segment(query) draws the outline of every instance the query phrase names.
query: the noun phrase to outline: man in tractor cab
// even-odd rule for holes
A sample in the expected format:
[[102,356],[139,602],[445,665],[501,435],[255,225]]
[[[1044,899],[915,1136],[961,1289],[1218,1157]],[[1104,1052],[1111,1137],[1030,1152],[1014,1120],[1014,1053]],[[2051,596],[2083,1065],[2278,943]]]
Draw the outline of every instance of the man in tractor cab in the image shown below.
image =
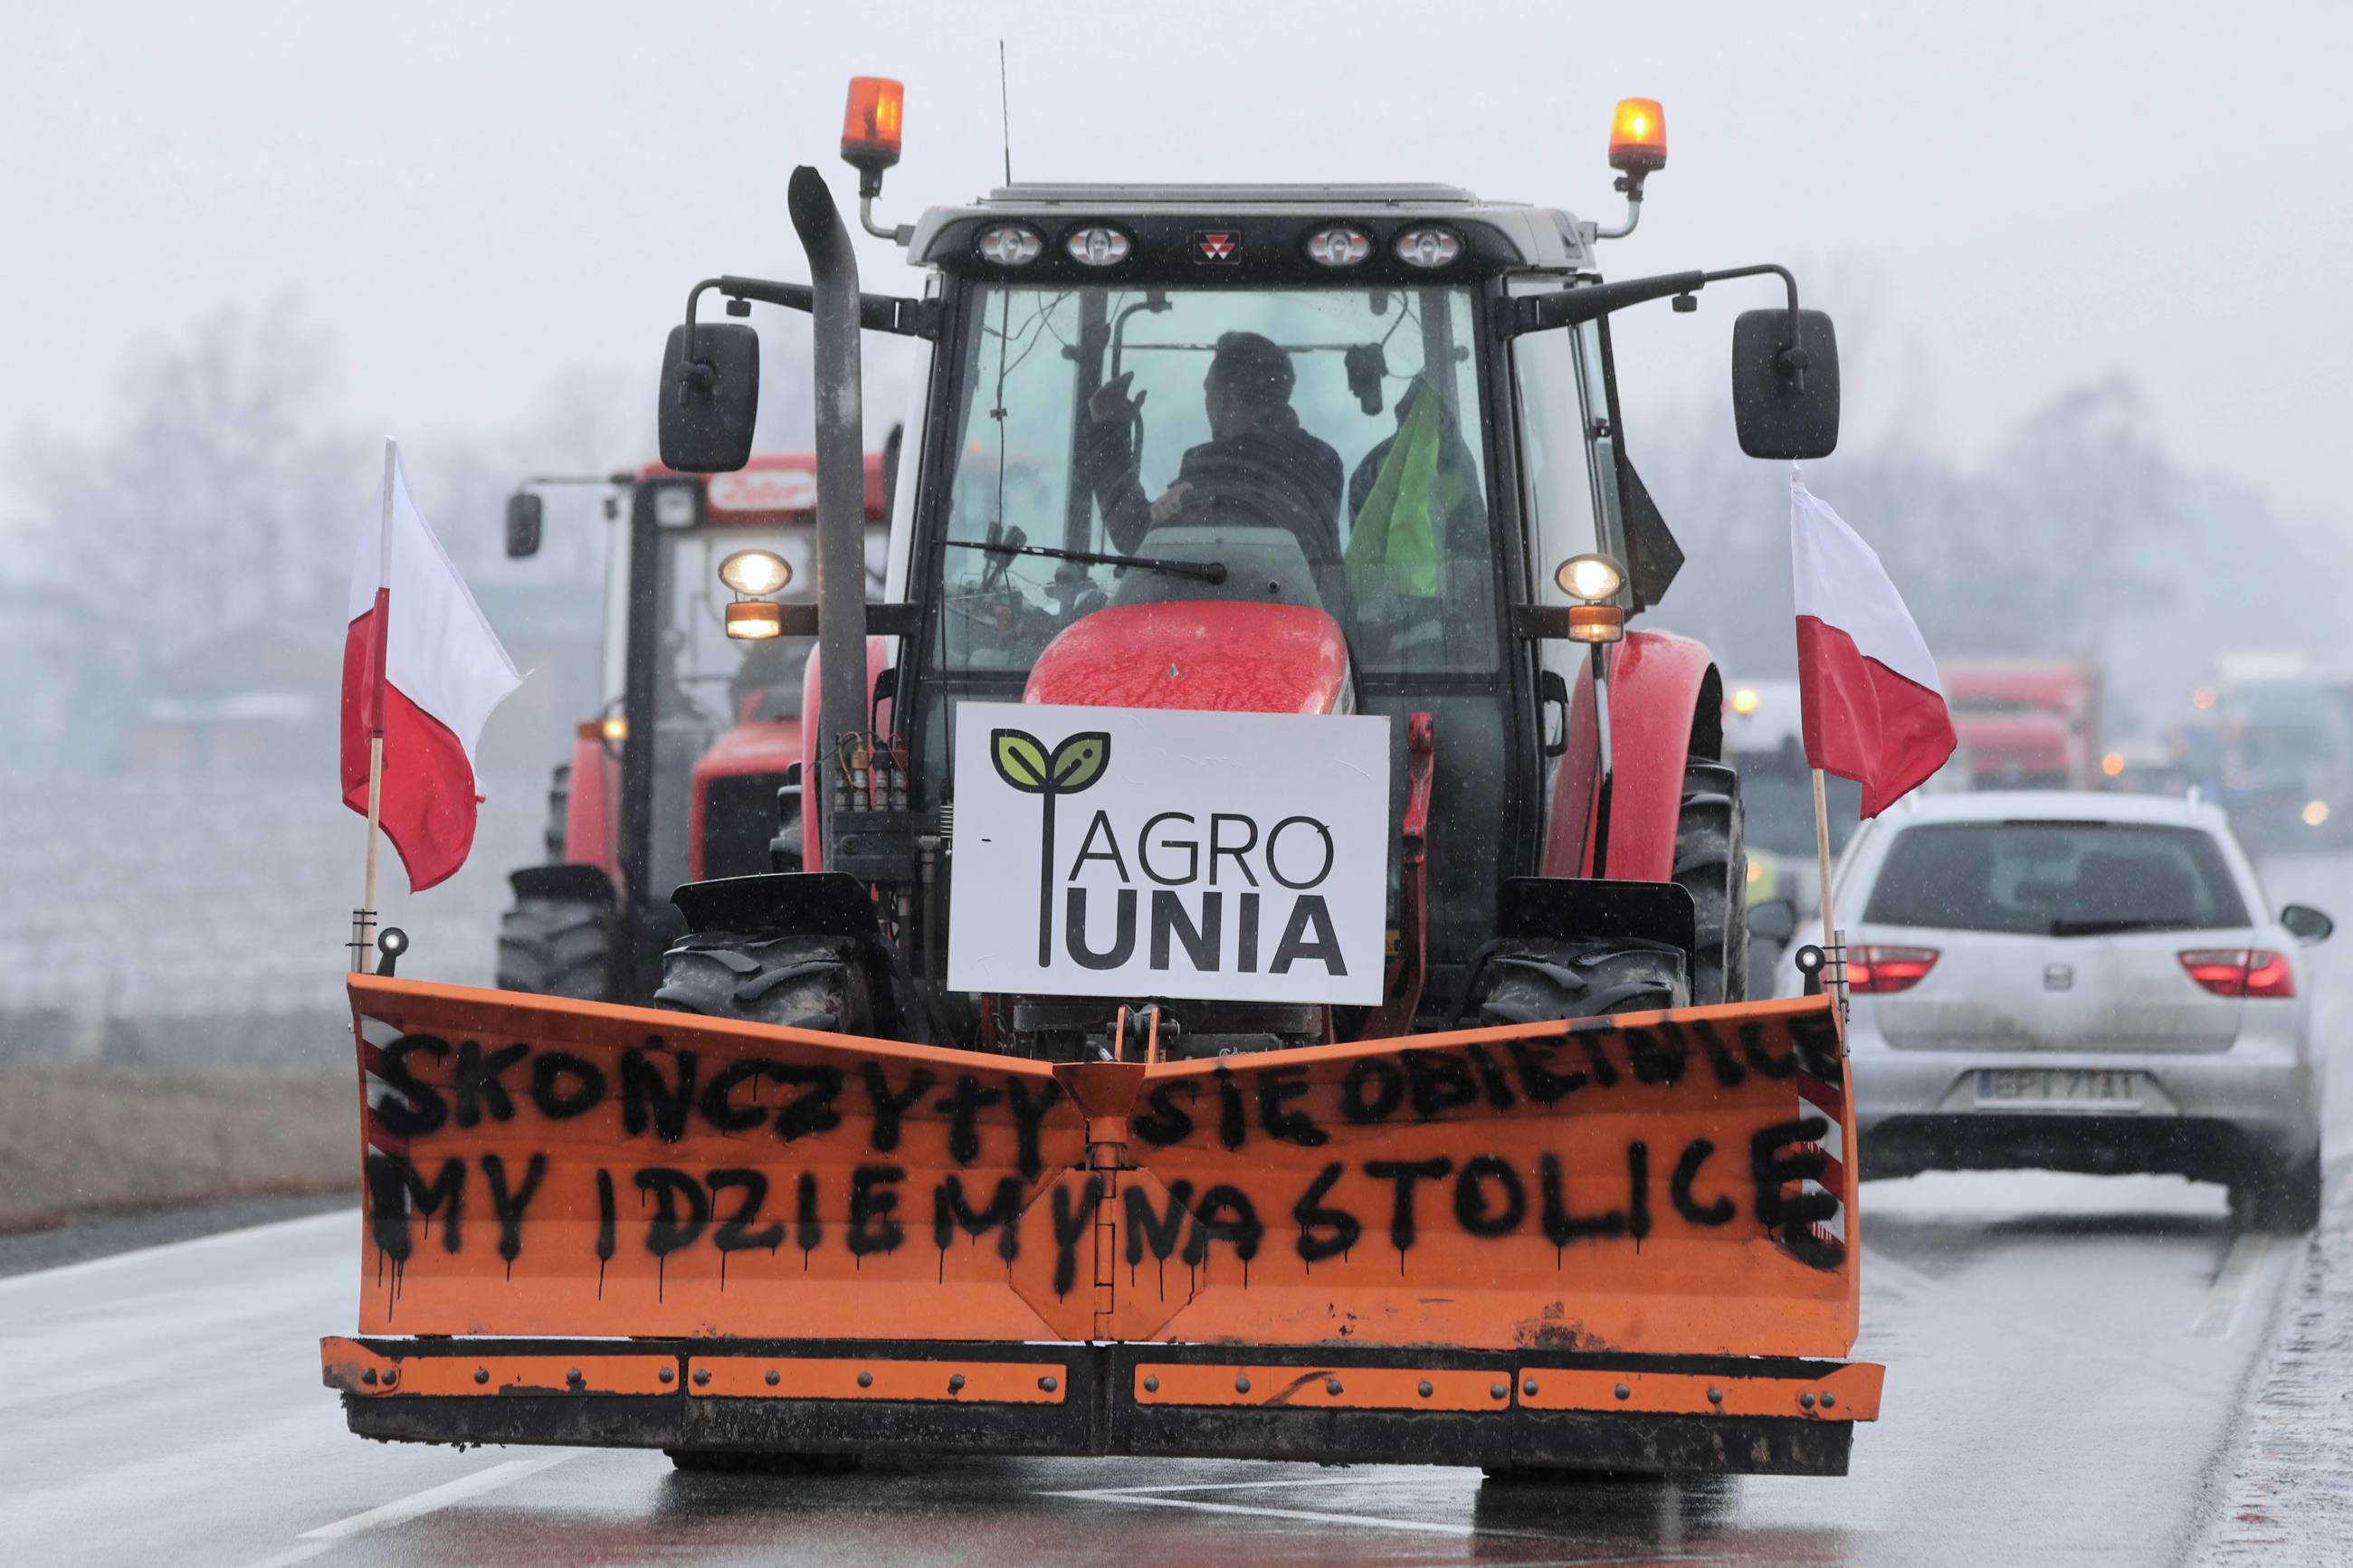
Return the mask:
[[1151,527],[1173,523],[1233,523],[1283,528],[1293,533],[1330,604],[1341,564],[1338,517],[1343,489],[1343,464],[1335,447],[1304,430],[1290,403],[1296,375],[1287,352],[1256,331],[1229,331],[1219,336],[1203,384],[1211,439],[1185,452],[1176,481],[1157,500],[1145,500],[1130,436],[1144,398],[1126,395],[1134,373],[1124,373],[1097,388],[1088,400],[1091,425],[1078,455],[1079,478],[1094,495],[1114,549],[1134,553]]

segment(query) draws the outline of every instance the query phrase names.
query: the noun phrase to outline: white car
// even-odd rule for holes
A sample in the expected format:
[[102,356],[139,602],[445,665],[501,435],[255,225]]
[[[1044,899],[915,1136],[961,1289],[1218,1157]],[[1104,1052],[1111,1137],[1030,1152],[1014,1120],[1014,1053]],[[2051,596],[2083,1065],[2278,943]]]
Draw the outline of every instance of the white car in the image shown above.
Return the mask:
[[[2317,1220],[2321,1178],[2321,1068],[2309,1042],[2309,971],[2298,950],[2330,934],[2328,916],[2295,904],[2272,916],[2255,873],[2219,808],[2193,802],[2076,792],[2014,792],[1911,798],[1858,831],[1833,873],[1834,910],[1849,940],[1850,1046],[1863,1176],[1905,1175],[1927,1169],[2042,1168],[2091,1173],[2168,1172],[2230,1184],[2234,1212],[2263,1228],[2306,1230]],[[1806,982],[1791,965],[1777,990],[1797,995]],[[1799,945],[1822,941],[1818,921],[1797,936]]]

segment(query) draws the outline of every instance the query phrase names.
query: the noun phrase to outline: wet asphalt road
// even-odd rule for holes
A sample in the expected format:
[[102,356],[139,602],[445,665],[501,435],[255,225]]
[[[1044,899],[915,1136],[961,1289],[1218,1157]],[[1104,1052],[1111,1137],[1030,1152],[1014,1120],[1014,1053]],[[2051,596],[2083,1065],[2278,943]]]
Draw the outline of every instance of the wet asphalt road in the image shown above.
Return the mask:
[[[318,1376],[316,1338],[355,1321],[357,1216],[335,1213],[0,1280],[0,1555],[26,1563],[358,1563],[1206,1562],[1261,1552],[1294,1562],[1951,1563],[2069,1561],[2150,1563],[2195,1558],[2266,1461],[2242,1416],[2267,1398],[2266,1335],[2284,1298],[2304,1290],[2304,1245],[2235,1235],[2220,1190],[2166,1178],[2081,1178],[2024,1173],[1926,1176],[1865,1189],[1862,1357],[1889,1363],[1883,1419],[1858,1430],[1852,1476],[1842,1479],[1743,1478],[1703,1486],[1609,1483],[1567,1490],[1482,1484],[1476,1471],[1125,1460],[909,1462],[830,1477],[681,1477],[658,1455],[565,1450],[448,1450],[370,1444],[351,1436]],[[2353,1148],[2353,925],[2323,954],[2316,1027],[2337,1060],[2327,1117],[2333,1152]],[[2353,857],[2276,866],[2272,892],[2353,915]],[[2290,1519],[2265,1521],[2284,1561],[2326,1561],[2329,1548]]]

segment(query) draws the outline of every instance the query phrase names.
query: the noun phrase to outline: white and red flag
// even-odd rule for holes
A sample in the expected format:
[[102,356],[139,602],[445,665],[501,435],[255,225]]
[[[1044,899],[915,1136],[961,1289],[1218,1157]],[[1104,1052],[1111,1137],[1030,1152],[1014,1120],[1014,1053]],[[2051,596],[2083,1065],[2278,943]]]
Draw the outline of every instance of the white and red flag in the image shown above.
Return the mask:
[[462,865],[472,845],[479,798],[472,757],[488,714],[522,680],[412,497],[396,444],[387,437],[383,495],[363,534],[352,577],[342,697],[342,784],[345,803],[362,815],[368,813],[371,739],[384,740],[378,813],[417,891],[444,881]]
[[1936,773],[1958,743],[1935,666],[1923,637],[1874,552],[1831,508],[1811,494],[1793,470],[1790,515],[1803,742],[1810,766],[1862,784],[1861,816],[1873,817]]

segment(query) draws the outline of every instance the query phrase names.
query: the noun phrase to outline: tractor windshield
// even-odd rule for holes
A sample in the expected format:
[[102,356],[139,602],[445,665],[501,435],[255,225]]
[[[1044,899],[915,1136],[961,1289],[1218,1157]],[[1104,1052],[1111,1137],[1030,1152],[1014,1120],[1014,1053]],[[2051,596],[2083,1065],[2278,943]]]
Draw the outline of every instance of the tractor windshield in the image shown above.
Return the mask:
[[942,567],[942,658],[950,668],[1025,670],[1060,629],[1095,608],[1144,600],[1244,597],[1318,605],[1341,624],[1358,671],[1376,676],[1478,675],[1497,669],[1501,651],[1470,292],[1465,289],[1172,289],[987,286],[976,290],[962,342],[956,458]]

